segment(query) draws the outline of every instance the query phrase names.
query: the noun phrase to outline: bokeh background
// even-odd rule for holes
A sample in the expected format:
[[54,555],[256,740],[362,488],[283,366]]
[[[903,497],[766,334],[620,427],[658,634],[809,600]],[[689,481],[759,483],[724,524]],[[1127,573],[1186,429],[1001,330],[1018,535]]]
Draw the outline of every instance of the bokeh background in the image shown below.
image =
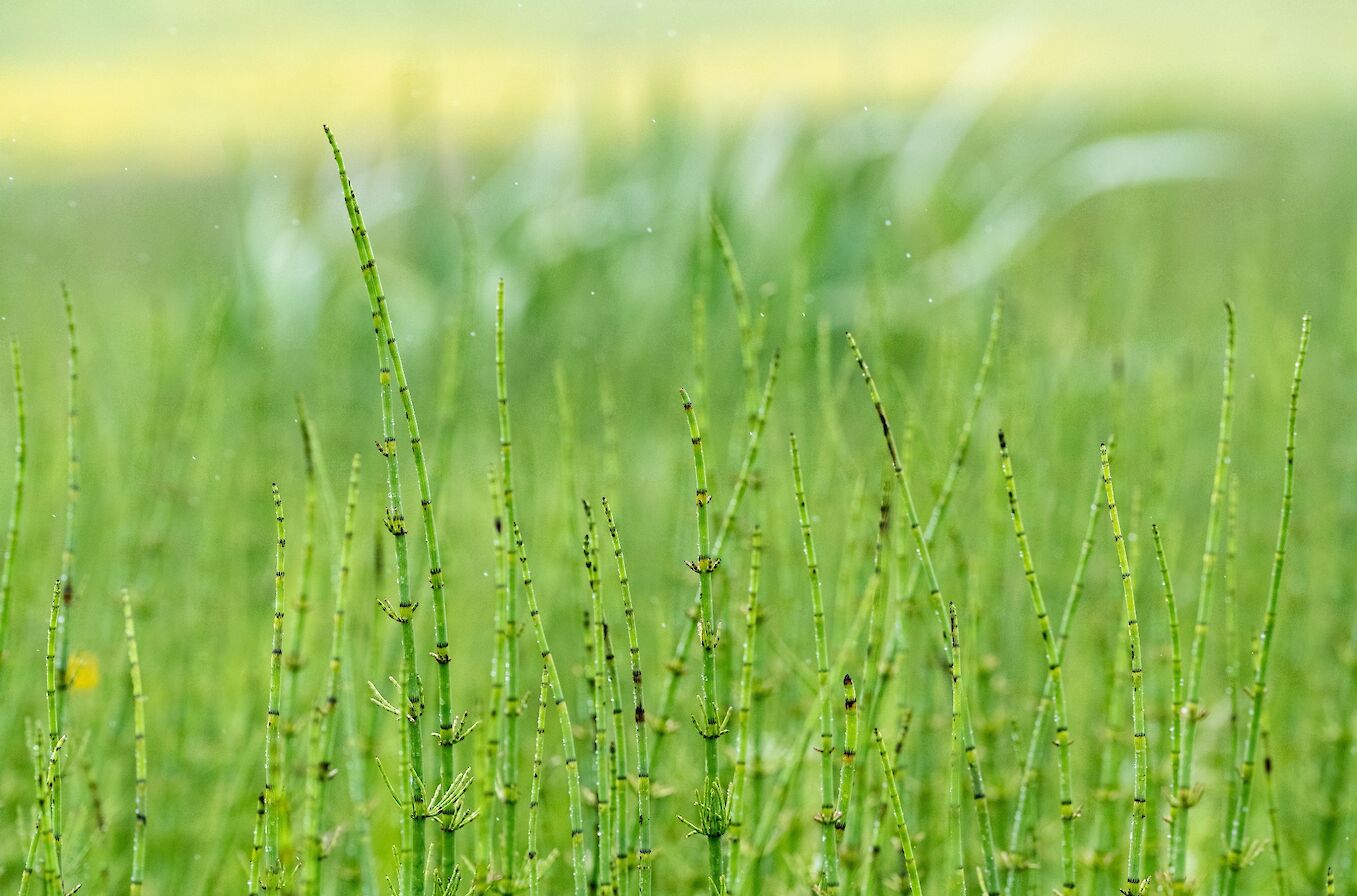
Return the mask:
[[[74,696],[73,716],[96,752],[126,736],[117,588],[132,585],[143,613],[153,731],[156,893],[212,892],[240,876],[258,770],[272,577],[270,480],[300,496],[302,463],[293,397],[303,395],[323,437],[330,488],[379,430],[366,306],[322,124],[335,128],[368,220],[426,424],[446,527],[472,708],[487,664],[492,610],[490,469],[495,463],[492,318],[496,282],[506,282],[519,493],[570,630],[585,580],[574,569],[580,496],[609,495],[622,518],[637,579],[655,594],[647,616],[656,675],[681,617],[690,537],[686,434],[675,390],[694,388],[717,450],[718,480],[728,487],[743,434],[734,308],[706,226],[709,209],[722,215],[783,376],[769,429],[763,509],[773,536],[772,593],[801,594],[783,438],[802,432],[837,604],[859,588],[882,452],[839,333],[852,327],[877,365],[928,495],[944,473],[995,297],[1006,297],[1001,346],[943,561],[976,615],[998,694],[1034,694],[1044,673],[1032,643],[1005,638],[1006,619],[1029,621],[992,450],[993,429],[1006,426],[1024,477],[1030,529],[1060,582],[1077,551],[1099,441],[1115,431],[1138,526],[1162,522],[1183,582],[1195,582],[1210,478],[1226,300],[1239,308],[1240,618],[1261,609],[1279,491],[1285,398],[1301,312],[1313,313],[1315,333],[1301,424],[1300,490],[1277,676],[1273,746],[1295,798],[1281,806],[1302,882],[1336,857],[1307,820],[1323,817],[1347,716],[1345,696],[1353,575],[1357,216],[1357,11],[1342,2],[1095,5],[892,3],[644,3],[7,4],[0,11],[0,330],[22,341],[30,396],[31,472],[0,746],[0,801],[7,824],[27,797],[21,719],[38,711],[46,588],[59,566],[63,504],[65,351],[59,283],[71,288],[82,332],[84,489],[77,528],[82,595],[71,636],[102,676]],[[1095,556],[1096,611],[1070,662],[1101,670],[1118,604],[1109,550]],[[1141,551],[1149,644],[1165,656],[1163,617],[1147,543]],[[376,455],[366,452],[364,539],[372,539],[380,500]],[[792,665],[810,634],[789,621],[773,666]],[[1083,725],[1101,724],[1095,674],[1080,701]],[[1003,755],[1006,709],[987,734]],[[105,790],[125,788],[128,769],[110,769]],[[1225,741],[1219,711],[1207,724],[1215,748]],[[0,416],[0,444],[14,434],[9,412]]]

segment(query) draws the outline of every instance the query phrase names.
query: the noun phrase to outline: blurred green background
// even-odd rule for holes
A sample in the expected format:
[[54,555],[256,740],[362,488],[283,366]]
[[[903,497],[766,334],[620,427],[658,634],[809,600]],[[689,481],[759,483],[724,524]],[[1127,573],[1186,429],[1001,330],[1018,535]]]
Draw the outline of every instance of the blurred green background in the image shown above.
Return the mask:
[[[883,458],[873,418],[839,334],[855,329],[910,440],[916,488],[931,496],[945,469],[996,295],[1006,296],[1000,350],[941,560],[980,627],[978,650],[995,662],[991,693],[1021,695],[989,715],[994,777],[1012,772],[1006,731],[1044,675],[1035,637],[1012,640],[1006,629],[1030,622],[993,449],[994,428],[1008,429],[1049,593],[1059,595],[1081,535],[1100,440],[1116,432],[1122,486],[1137,507],[1134,526],[1161,523],[1191,613],[1214,447],[1225,302],[1237,305],[1240,335],[1235,463],[1242,499],[1239,595],[1246,630],[1256,625],[1274,538],[1286,393],[1301,312],[1313,313],[1315,332],[1300,425],[1299,489],[1271,713],[1299,883],[1328,863],[1314,830],[1349,709],[1334,677],[1352,628],[1357,123],[1357,16],[1349,4],[1138,5],[1134,10],[935,5],[646,3],[597,4],[201,5],[8,4],[0,13],[0,325],[23,343],[30,400],[31,467],[0,747],[0,801],[8,824],[30,798],[20,720],[39,711],[45,599],[59,565],[63,511],[65,350],[58,283],[70,285],[81,326],[83,488],[73,643],[103,670],[98,684],[73,696],[72,721],[97,756],[128,739],[116,591],[133,586],[142,620],[152,739],[154,893],[213,892],[240,879],[258,776],[272,573],[271,480],[298,509],[303,475],[293,396],[303,395],[318,424],[334,489],[353,451],[365,452],[363,540],[371,544],[381,500],[373,442],[379,428],[366,303],[321,123],[335,127],[368,220],[431,446],[458,625],[458,690],[473,710],[485,696],[493,599],[488,471],[497,461],[493,403],[493,289],[506,281],[517,474],[525,525],[564,634],[586,596],[576,564],[579,496],[610,496],[645,596],[646,662],[657,682],[690,586],[689,447],[676,389],[695,388],[715,447],[718,504],[732,481],[743,431],[734,313],[705,220],[709,207],[722,214],[772,347],[784,355],[757,505],[771,536],[770,601],[786,606],[770,676],[809,644],[785,450],[788,430],[802,434],[835,606],[857,599]],[[1100,541],[1085,628],[1069,666],[1101,670],[1120,604],[1110,553]],[[1148,645],[1157,660],[1167,649],[1149,539],[1139,551]],[[1076,731],[1101,724],[1097,671],[1076,687]],[[374,584],[365,548],[358,641],[366,646]],[[101,769],[110,804],[126,803],[127,767]],[[687,794],[693,769],[684,758],[666,783]],[[96,849],[115,856],[127,833],[117,826]],[[1204,750],[1219,749],[1226,735],[1215,711]],[[744,560],[731,557],[726,588],[738,594]],[[14,434],[9,412],[0,416],[0,445]],[[19,853],[2,851],[6,886]],[[1148,682],[1163,704],[1167,676]]]

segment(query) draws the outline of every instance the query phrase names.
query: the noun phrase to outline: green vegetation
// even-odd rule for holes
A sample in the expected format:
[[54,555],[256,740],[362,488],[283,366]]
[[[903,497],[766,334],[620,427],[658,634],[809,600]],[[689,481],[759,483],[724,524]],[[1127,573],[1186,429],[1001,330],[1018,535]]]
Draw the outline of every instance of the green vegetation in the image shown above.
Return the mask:
[[[1357,637],[1347,602],[1357,566],[1345,540],[1357,517],[1350,413],[1354,222],[1340,141],[1237,127],[1234,139],[1173,130],[1176,121],[1089,121],[1078,148],[1056,147],[1066,128],[985,121],[930,175],[852,129],[858,120],[752,129],[748,146],[674,130],[535,158],[464,158],[447,168],[414,149],[390,170],[355,138],[350,171],[327,129],[338,177],[261,178],[247,163],[235,185],[204,181],[193,205],[154,182],[116,235],[96,228],[83,259],[65,258],[14,229],[53,200],[51,188],[15,190],[0,249],[27,301],[7,300],[16,413],[0,419],[17,464],[0,485],[11,513],[0,580],[0,796],[14,834],[0,850],[0,891],[331,894],[924,894],[1341,892],[1354,884]],[[298,221],[291,249],[273,256],[271,218],[283,209]],[[206,242],[191,209],[206,206],[237,230]],[[1156,176],[1162,155],[1206,159],[1200,169]],[[975,432],[998,434],[998,459],[969,457]],[[791,436],[789,455],[762,449],[768,426]],[[418,500],[423,549],[410,541],[405,502]],[[1205,543],[1200,564],[1182,565],[1177,545]],[[1162,582],[1165,600],[1136,599],[1145,577]],[[95,221],[116,203],[89,185]]]

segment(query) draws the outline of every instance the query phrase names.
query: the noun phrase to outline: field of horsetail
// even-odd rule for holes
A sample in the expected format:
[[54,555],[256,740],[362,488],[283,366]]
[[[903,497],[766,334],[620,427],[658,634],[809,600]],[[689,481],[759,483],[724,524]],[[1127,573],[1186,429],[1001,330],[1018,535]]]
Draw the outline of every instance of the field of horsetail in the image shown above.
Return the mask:
[[[245,161],[231,178],[145,184],[134,202],[114,186],[16,188],[0,234],[4,329],[14,372],[0,435],[16,452],[0,482],[8,523],[0,576],[0,889],[28,893],[560,894],[1212,894],[1353,892],[1357,637],[1352,615],[1354,493],[1352,189],[1340,138],[1320,127],[1210,134],[1104,120],[1030,170],[1012,167],[1034,135],[993,124],[930,174],[890,151],[836,149],[824,123],[755,123],[750,132],[687,138],[680,130],[498,155],[390,154],[354,123],[316,131],[306,160],[280,172]],[[18,222],[53,210],[52,240],[38,240]],[[1165,145],[1201,164],[1157,171]]]

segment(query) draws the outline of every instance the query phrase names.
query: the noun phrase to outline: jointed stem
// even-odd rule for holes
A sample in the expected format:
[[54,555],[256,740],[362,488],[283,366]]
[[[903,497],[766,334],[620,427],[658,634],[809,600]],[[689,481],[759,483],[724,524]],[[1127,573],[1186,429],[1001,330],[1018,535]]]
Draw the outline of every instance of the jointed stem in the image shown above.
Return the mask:
[[1270,576],[1267,602],[1258,644],[1257,659],[1250,696],[1249,721],[1244,742],[1235,801],[1231,809],[1222,891],[1225,896],[1233,896],[1243,864],[1245,841],[1258,746],[1261,735],[1263,708],[1275,628],[1292,511],[1298,402],[1310,331],[1310,319],[1308,315],[1302,318],[1300,342],[1295,364],[1288,413],[1282,502],[1276,547]]

